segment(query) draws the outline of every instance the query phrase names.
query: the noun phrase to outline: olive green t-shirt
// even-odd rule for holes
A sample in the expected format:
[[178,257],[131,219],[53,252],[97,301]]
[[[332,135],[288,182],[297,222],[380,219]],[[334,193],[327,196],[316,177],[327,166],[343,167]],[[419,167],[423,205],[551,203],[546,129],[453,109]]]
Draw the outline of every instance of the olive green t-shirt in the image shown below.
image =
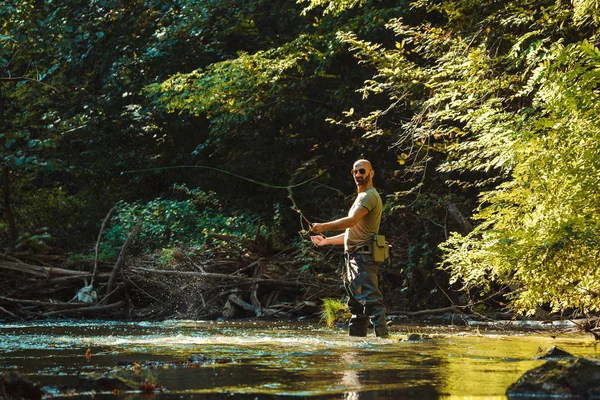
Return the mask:
[[368,188],[365,192],[359,193],[349,212],[349,216],[356,207],[365,207],[369,212],[354,226],[346,229],[344,240],[345,251],[350,254],[359,248],[370,243],[374,235],[377,235],[379,230],[382,212],[382,201],[379,194],[375,188]]

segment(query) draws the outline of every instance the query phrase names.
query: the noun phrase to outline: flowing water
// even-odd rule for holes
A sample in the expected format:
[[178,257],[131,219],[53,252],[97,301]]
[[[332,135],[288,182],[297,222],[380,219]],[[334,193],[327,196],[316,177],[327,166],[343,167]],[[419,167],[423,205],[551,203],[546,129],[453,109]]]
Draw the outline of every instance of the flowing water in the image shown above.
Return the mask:
[[[392,338],[349,338],[344,329],[328,329],[317,321],[291,322],[169,321],[163,322],[53,321],[21,324],[0,324],[0,365],[3,372],[15,372],[44,386],[45,398],[66,397],[78,398],[211,399],[230,398],[268,399],[291,398],[334,399],[505,399],[505,390],[526,371],[544,363],[532,357],[541,349],[557,346],[577,356],[600,358],[595,341],[588,335],[505,331],[483,327],[429,326],[394,326]],[[125,370],[141,379],[156,384],[155,391],[81,389],[81,378],[90,374],[114,374]],[[412,341],[401,340],[411,333],[421,334],[425,340]]]

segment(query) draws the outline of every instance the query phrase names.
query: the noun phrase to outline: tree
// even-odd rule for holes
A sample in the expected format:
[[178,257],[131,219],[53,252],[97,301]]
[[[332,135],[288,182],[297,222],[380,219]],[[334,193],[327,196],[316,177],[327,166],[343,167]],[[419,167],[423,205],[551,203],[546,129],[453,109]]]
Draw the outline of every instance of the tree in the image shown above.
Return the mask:
[[565,46],[561,43],[551,43],[539,49],[526,90],[534,96],[531,113],[504,131],[500,142],[497,134],[490,136],[490,121],[506,117],[501,109],[475,120],[482,128],[474,140],[476,146],[510,162],[510,178],[493,190],[482,194],[480,208],[474,217],[481,222],[467,237],[455,235],[443,246],[447,253],[443,264],[468,286],[489,287],[492,280],[504,285],[511,285],[513,304],[520,311],[531,314],[540,306],[548,304],[553,312],[562,312],[571,309],[586,313],[597,312],[600,308],[597,289],[600,279],[597,267],[600,261],[600,195],[598,191],[600,180],[600,161],[597,88],[599,76],[596,71],[600,61],[600,51],[586,40]]
[[[452,274],[451,282],[462,283],[465,289],[509,287],[511,303],[519,312],[533,313],[538,306],[549,304],[554,312],[573,308],[586,312],[597,311],[598,257],[598,176],[596,86],[597,50],[593,44],[597,38],[598,6],[593,2],[575,2],[573,6],[555,2],[430,2],[413,2],[413,13],[387,24],[397,34],[395,48],[364,40],[352,32],[340,33],[341,40],[350,45],[362,62],[375,66],[377,71],[363,88],[364,97],[387,95],[390,105],[360,116],[351,108],[339,122],[354,129],[366,129],[367,134],[382,134],[391,127],[398,139],[395,146],[402,151],[397,163],[411,166],[410,172],[420,171],[422,177],[414,190],[397,192],[398,210],[416,193],[431,192],[435,181],[427,172],[433,167],[452,185],[442,197],[451,202],[465,201],[482,191],[474,218],[480,224],[471,232],[454,233],[440,248],[445,251],[442,266]],[[351,2],[313,2],[311,6],[330,4],[327,9],[333,11]],[[421,194],[412,200],[414,205],[428,197]],[[443,153],[449,154],[445,161],[438,156]]]
[[[395,4],[389,7],[369,8],[357,15],[320,17],[316,12],[302,17],[295,2],[283,2],[280,10],[270,9],[271,21],[296,13],[293,26],[302,27],[280,35],[280,42],[270,42],[263,38],[270,29],[256,20],[257,10],[264,10],[268,2],[256,2],[252,13],[245,14],[256,30],[255,48],[242,50],[235,56],[183,73],[173,74],[169,79],[146,86],[145,92],[156,104],[169,112],[206,119],[208,124],[205,141],[198,144],[197,153],[198,159],[242,175],[249,170],[280,185],[288,182],[298,167],[308,160],[325,155],[319,162],[319,168],[326,169],[331,165],[350,162],[361,153],[385,147],[391,137],[363,138],[344,128],[326,123],[326,119],[339,115],[353,100],[361,96],[355,92],[367,71],[349,57],[347,51],[335,38],[335,29],[343,26],[354,27],[373,37],[377,36],[387,17],[402,12],[403,8]],[[255,188],[237,181],[232,189],[247,199],[246,206],[256,201]],[[345,185],[352,190],[346,175],[335,171],[334,175],[324,175],[322,179],[332,179],[336,188]],[[285,191],[276,196],[264,195],[284,202]],[[338,204],[332,212],[341,212],[346,206]],[[327,191],[323,196],[328,197],[332,192]],[[264,209],[264,200],[258,203]]]
[[8,229],[8,248],[14,248],[21,236],[32,235],[47,222],[39,219],[49,216],[46,205],[50,204],[67,206],[66,192],[60,184],[38,183],[44,176],[66,170],[70,167],[56,150],[63,136],[79,128],[79,121],[62,118],[62,111],[72,106],[70,95],[62,83],[72,43],[69,39],[70,28],[65,22],[65,9],[54,9],[48,2],[26,1],[6,1],[0,10],[0,18],[3,22],[0,34],[0,117],[3,125],[1,134],[0,163],[2,170],[2,213]]

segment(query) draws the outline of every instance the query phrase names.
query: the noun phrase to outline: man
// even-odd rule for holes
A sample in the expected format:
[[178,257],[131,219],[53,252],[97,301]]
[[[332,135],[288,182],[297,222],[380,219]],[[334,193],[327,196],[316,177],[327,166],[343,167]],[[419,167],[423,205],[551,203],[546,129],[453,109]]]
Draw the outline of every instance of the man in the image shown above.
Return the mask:
[[373,236],[378,234],[382,211],[382,201],[377,191],[373,186],[374,171],[371,164],[368,160],[362,159],[354,162],[352,174],[359,193],[347,216],[333,221],[311,224],[311,231],[317,234],[327,231],[345,230],[344,233],[329,237],[322,235],[311,236],[311,240],[318,246],[331,245],[344,245],[346,262],[344,276],[344,284],[349,297],[348,306],[352,314],[349,327],[349,335],[354,336],[367,336],[369,320],[374,327],[375,334],[379,337],[388,337],[388,332],[382,294],[378,287],[378,262],[373,261],[371,251]]

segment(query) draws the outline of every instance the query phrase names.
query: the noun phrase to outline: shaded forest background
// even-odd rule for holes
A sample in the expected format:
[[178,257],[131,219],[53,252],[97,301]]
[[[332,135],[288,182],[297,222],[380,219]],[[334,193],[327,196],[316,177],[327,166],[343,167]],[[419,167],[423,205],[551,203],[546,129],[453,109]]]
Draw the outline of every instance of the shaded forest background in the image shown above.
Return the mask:
[[[0,9],[0,162],[1,168],[0,237],[4,250],[4,296],[11,299],[30,297],[33,289],[45,299],[65,301],[77,294],[72,285],[47,287],[15,274],[24,264],[51,267],[48,255],[60,255],[60,268],[89,274],[75,277],[87,286],[94,264],[109,270],[126,255],[128,270],[191,271],[230,274],[245,265],[247,275],[258,279],[257,260],[263,260],[263,284],[273,286],[261,293],[252,285],[235,293],[241,304],[288,304],[322,284],[306,304],[343,293],[339,284],[341,251],[314,248],[300,232],[307,227],[302,215],[315,223],[345,216],[356,191],[349,172],[354,159],[369,158],[376,169],[375,184],[385,201],[382,231],[393,245],[393,258],[381,268],[386,301],[391,310],[410,311],[465,305],[472,313],[499,310],[524,313],[592,314],[600,307],[600,144],[599,113],[600,53],[598,46],[599,6],[594,0],[536,1],[239,0],[27,1],[6,0]],[[187,287],[185,274],[162,284],[148,276],[143,283],[123,280],[129,303],[141,307],[171,296],[188,308],[174,307],[170,312],[196,316],[209,314],[206,297],[234,300],[230,293],[214,292],[213,282]],[[298,293],[276,291],[275,280],[291,278],[305,283]],[[114,289],[109,282],[94,288],[108,295]],[[266,259],[274,270],[264,275]]]

